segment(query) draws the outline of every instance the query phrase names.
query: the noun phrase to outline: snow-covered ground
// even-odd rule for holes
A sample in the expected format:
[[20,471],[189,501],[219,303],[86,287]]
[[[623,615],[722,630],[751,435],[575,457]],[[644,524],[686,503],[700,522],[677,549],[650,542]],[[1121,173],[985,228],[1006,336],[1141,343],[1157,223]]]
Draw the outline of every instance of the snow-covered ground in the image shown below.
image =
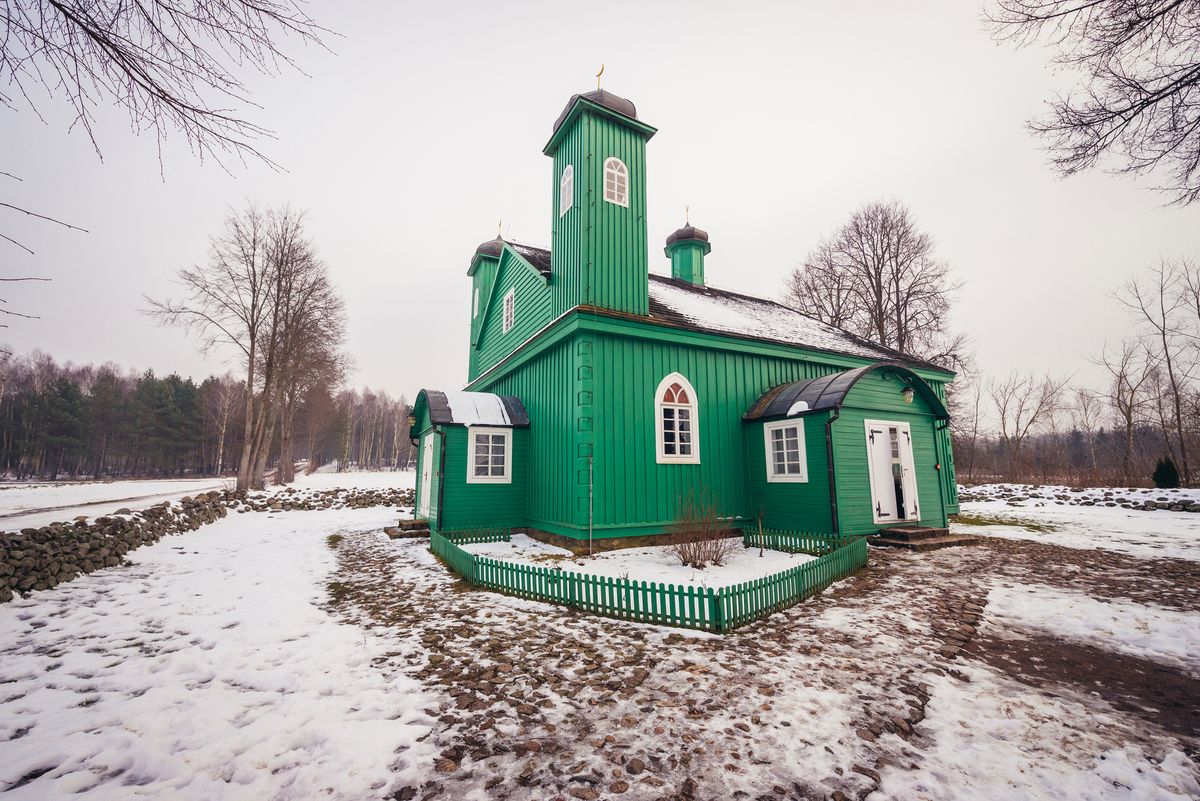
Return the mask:
[[[956,533],[1034,540],[1072,548],[1109,550],[1144,558],[1164,557],[1200,561],[1200,513],[1122,508],[1117,499],[1139,504],[1146,502],[1183,503],[1200,501],[1200,489],[1090,488],[1078,492],[1067,487],[996,484],[969,488],[962,491],[965,497],[985,497],[990,499],[963,501],[959,519],[950,524]],[[1060,496],[1089,501],[1096,505],[1079,505],[1061,500]]]
[[[0,531],[13,531],[73,520],[79,516],[96,517],[111,514],[120,508],[141,509],[165,501],[171,501],[210,490],[233,489],[235,482],[231,479],[209,478],[194,479],[134,480],[84,482],[62,482],[0,483]],[[415,487],[415,473],[411,471],[359,471],[342,473],[319,471],[311,475],[299,475],[291,486],[299,490],[319,490],[337,488],[381,489]],[[265,490],[269,495],[284,491],[285,487],[274,486]]]
[[40,801],[85,793],[88,799],[358,799],[383,796],[389,787],[414,783],[426,771],[434,754],[418,740],[429,732],[428,699],[414,680],[380,674],[371,664],[389,645],[373,635],[340,622],[319,607],[327,598],[325,583],[337,560],[326,540],[329,534],[377,530],[395,520],[391,509],[372,509],[230,516],[189,535],[168,538],[130,554],[131,566],[105,570],[0,607],[0,787],[5,798]]
[[1200,678],[1200,612],[1184,612],[1152,605],[1112,599],[1098,600],[1082,592],[1033,584],[1015,586],[996,586],[989,592],[987,609],[989,616],[1009,625],[1036,629],[1060,637],[1174,666]]
[[465,550],[475,554],[517,563],[546,567],[557,567],[566,571],[615,578],[680,585],[693,584],[700,587],[715,589],[765,577],[803,564],[816,558],[802,554],[792,554],[770,550],[748,549],[736,543],[729,559],[722,566],[708,566],[703,571],[686,566],[664,546],[625,549],[598,553],[590,557],[576,557],[568,550],[544,543],[521,534],[514,534],[510,542],[477,543],[460,546]]

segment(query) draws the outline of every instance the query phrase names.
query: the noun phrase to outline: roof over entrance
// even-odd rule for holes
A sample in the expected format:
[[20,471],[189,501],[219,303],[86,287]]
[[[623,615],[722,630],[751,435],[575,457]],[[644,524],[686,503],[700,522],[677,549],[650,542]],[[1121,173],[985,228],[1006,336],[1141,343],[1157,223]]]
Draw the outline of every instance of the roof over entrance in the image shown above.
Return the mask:
[[765,392],[743,416],[744,421],[778,419],[799,416],[825,410],[840,408],[847,394],[858,381],[872,371],[880,370],[894,374],[900,381],[922,395],[938,418],[949,419],[949,414],[943,402],[926,382],[910,369],[898,363],[886,362],[829,374],[816,378],[779,385]]
[[423,411],[427,409],[431,422],[438,425],[529,427],[530,423],[527,412],[519,399],[514,396],[503,396],[490,393],[461,391],[447,392],[422,389],[418,395],[414,408],[414,416],[419,419]]

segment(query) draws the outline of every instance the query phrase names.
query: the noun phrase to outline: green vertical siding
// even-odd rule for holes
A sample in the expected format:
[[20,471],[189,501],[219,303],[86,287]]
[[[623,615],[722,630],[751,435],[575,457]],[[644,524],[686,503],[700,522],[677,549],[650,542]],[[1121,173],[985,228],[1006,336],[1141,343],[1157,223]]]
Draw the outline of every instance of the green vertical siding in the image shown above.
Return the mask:
[[767,480],[767,456],[764,435],[765,423],[757,422],[745,425],[747,459],[746,468],[751,490],[751,516],[755,518],[754,526],[761,511],[763,528],[826,534],[833,533],[826,439],[826,424],[831,412],[813,414],[796,419],[804,428],[808,482],[771,482]]
[[[648,314],[648,250],[646,216],[646,182],[645,135],[609,118],[588,111],[578,117],[572,130],[563,135],[555,153],[552,186],[552,272],[554,276],[554,316],[580,305],[593,305],[639,315]],[[623,160],[628,170],[628,208],[604,201],[603,165],[606,159],[613,156]],[[574,165],[574,207],[560,218],[558,214],[559,179],[566,164]]]
[[[507,528],[524,526],[529,460],[529,429],[513,429],[511,465],[512,482],[508,484],[467,483],[467,468],[470,460],[469,431],[467,427],[454,425],[443,427],[445,439],[445,455],[441,479],[444,483],[442,494],[443,507],[438,528],[442,531],[452,531],[502,527]],[[432,519],[439,519],[431,514]]]
[[[479,329],[479,335],[472,349],[471,378],[488,369],[529,339],[551,321],[551,294],[544,278],[507,249],[502,256],[486,305],[481,301],[480,319],[475,322]],[[515,314],[513,327],[507,332],[503,332],[503,297],[510,289],[514,289]]]
[[477,256],[478,261],[471,282],[471,294],[468,299],[468,308],[472,307],[475,289],[479,290],[479,307],[477,313],[472,316],[469,328],[470,332],[469,345],[469,361],[468,368],[469,380],[474,378],[480,371],[478,364],[478,351],[475,346],[479,338],[481,324],[484,318],[484,313],[492,288],[492,284],[496,277],[499,260],[485,256]]
[[860,380],[848,394],[839,417],[833,424],[835,465],[841,534],[871,534],[883,527],[873,521],[870,485],[867,469],[867,449],[865,423],[867,419],[909,423],[921,519],[917,521],[899,521],[893,524],[944,527],[947,521],[943,492],[942,477],[936,467],[939,462],[935,437],[937,421],[919,393],[912,404],[905,403],[900,394],[901,384],[886,378],[881,370],[869,374]]
[[522,400],[531,421],[528,446],[526,517],[530,526],[557,533],[577,528],[575,456],[578,446],[572,409],[575,389],[575,372],[574,340],[568,338],[488,384],[482,390],[505,395],[515,395]]

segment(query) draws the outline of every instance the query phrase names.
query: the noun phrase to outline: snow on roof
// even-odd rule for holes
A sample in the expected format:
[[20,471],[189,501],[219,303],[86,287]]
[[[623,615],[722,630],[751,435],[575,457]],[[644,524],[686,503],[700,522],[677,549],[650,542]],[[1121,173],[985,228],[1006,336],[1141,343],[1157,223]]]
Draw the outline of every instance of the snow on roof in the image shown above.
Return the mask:
[[697,329],[862,357],[924,365],[923,361],[868,341],[849,332],[817,320],[773,301],[707,287],[697,287],[665,277],[651,274],[649,288],[651,316]]
[[460,391],[448,391],[444,393],[454,422],[468,426],[485,425],[510,426],[514,424],[502,397],[491,393]]

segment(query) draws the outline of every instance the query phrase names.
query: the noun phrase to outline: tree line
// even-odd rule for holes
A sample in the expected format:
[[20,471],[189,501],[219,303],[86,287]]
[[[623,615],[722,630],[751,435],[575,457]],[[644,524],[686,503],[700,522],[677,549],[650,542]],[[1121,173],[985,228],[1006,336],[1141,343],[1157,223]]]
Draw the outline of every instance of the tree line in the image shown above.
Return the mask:
[[[36,352],[0,360],[0,474],[20,479],[226,476],[236,472],[246,435],[245,383],[230,375],[208,376],[199,382],[173,373],[161,378],[152,371],[139,372],[112,365],[63,365],[44,353]],[[291,409],[293,431],[289,450],[285,448],[281,430],[272,437],[265,464],[279,483],[290,481],[294,473],[283,469],[285,459],[294,459],[310,470],[334,462],[338,469],[410,469],[415,454],[407,436],[408,402],[382,391],[321,385],[307,387]]]

